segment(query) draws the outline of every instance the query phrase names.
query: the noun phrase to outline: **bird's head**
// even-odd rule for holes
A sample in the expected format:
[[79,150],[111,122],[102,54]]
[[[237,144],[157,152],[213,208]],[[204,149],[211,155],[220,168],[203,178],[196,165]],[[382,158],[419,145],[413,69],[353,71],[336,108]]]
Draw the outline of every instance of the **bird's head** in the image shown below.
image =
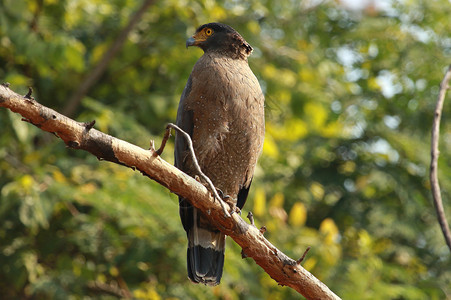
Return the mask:
[[214,51],[235,58],[247,58],[251,53],[253,49],[236,30],[227,25],[219,23],[209,23],[201,26],[196,30],[195,34],[186,41],[186,47],[195,46],[199,47],[205,52]]

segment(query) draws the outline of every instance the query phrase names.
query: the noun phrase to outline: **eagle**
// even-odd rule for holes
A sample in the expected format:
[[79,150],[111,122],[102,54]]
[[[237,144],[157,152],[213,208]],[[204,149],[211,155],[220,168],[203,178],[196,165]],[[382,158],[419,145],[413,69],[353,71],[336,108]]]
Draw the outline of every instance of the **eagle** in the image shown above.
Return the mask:
[[[265,130],[264,109],[264,97],[259,83],[248,64],[248,56],[252,53],[253,49],[238,32],[228,25],[217,23],[208,23],[199,27],[193,36],[187,39],[185,47],[196,46],[204,51],[194,66],[181,96],[177,113],[176,124],[191,137],[195,154],[202,172],[209,178],[229,203],[241,209],[246,201],[257,161],[262,151]],[[219,284],[223,273],[225,244],[225,235],[212,225],[200,211],[193,207],[187,199],[179,197],[179,211],[182,223],[188,239],[187,260],[188,277],[193,282],[213,286]],[[175,167],[193,177],[198,176],[189,152],[187,142],[181,134],[175,133]]]

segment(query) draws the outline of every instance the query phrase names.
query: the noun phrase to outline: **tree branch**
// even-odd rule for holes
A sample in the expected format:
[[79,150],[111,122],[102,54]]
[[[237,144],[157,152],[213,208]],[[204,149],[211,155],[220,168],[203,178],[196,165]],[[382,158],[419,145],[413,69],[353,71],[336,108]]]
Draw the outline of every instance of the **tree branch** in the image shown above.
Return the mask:
[[137,11],[131,16],[128,24],[119,34],[111,46],[104,54],[100,61],[98,63],[83,80],[76,91],[72,95],[67,102],[67,105],[63,109],[63,114],[70,116],[72,116],[82,99],[90,89],[97,81],[105,71],[109,63],[116,55],[122,47],[132,29],[133,29],[149,6],[155,1],[153,0],[145,0]]
[[430,175],[431,189],[434,203],[439,223],[446,242],[451,252],[451,234],[444,210],[437,173],[438,168],[439,146],[440,123],[443,105],[447,89],[449,88],[448,84],[451,78],[451,65],[450,65],[440,85],[440,89],[434,115],[431,137],[431,156]]
[[[162,159],[154,149],[146,150],[134,145],[98,131],[92,127],[93,123],[80,123],[38,103],[31,96],[26,98],[12,91],[5,85],[0,85],[0,107],[4,107],[22,115],[24,120],[46,131],[53,133],[64,141],[71,148],[84,150],[90,152],[101,160],[111,161],[138,170],[144,175],[156,181],[178,195],[189,200],[191,204],[203,212],[211,223],[241,246],[245,255],[252,258],[260,266],[280,285],[291,287],[308,299],[340,299],[337,295],[294,260],[290,258],[280,251],[265,238],[259,229],[246,223],[238,214],[234,213],[229,217],[225,216],[221,204],[215,200],[205,186]],[[230,206],[224,203],[229,212]]]

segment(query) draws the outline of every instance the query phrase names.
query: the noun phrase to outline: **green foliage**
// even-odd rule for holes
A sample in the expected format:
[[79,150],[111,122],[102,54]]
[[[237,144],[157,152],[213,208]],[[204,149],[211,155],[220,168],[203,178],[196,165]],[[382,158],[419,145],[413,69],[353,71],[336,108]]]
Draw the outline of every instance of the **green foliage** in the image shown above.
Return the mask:
[[[253,210],[257,226],[266,225],[268,239],[292,258],[298,259],[309,245],[313,247],[302,264],[344,299],[443,299],[451,297],[450,255],[439,230],[430,197],[428,176],[430,127],[439,83],[448,64],[451,47],[449,16],[451,9],[448,1],[384,1],[387,5],[352,10],[338,1],[271,1],[156,1],[144,15],[102,77],[88,93],[77,110],[77,121],[95,121],[98,129],[146,148],[153,137],[158,145],[166,123],[174,121],[178,100],[193,65],[202,52],[195,49],[185,50],[184,41],[203,22],[220,21],[235,27],[255,49],[249,61],[266,94],[266,140],[244,215]],[[166,190],[137,173],[123,167],[98,161],[89,154],[67,149],[61,141],[21,121],[20,116],[0,109],[0,293],[4,299],[48,299],[111,298],[114,290],[120,288],[141,299],[298,299],[299,295],[289,288],[279,286],[251,260],[241,260],[240,247],[228,239],[224,277],[221,286],[210,288],[191,284],[186,277],[186,240],[179,220],[177,199]],[[34,86],[34,95],[39,102],[61,111],[86,75],[90,73],[139,5],[136,1],[74,1],[4,0],[0,5],[0,78],[25,95],[28,86]],[[449,199],[451,188],[451,126],[447,120],[451,107],[445,103],[441,137],[440,177],[447,214],[451,215]],[[168,145],[163,157],[172,162],[172,146]]]

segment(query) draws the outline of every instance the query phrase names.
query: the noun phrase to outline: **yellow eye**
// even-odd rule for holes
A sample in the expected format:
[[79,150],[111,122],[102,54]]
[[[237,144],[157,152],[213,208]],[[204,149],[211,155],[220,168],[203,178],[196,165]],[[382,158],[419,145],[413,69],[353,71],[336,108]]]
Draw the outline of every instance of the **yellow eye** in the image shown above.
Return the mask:
[[209,28],[208,27],[205,31],[205,33],[207,36],[211,36],[213,34],[213,30]]

